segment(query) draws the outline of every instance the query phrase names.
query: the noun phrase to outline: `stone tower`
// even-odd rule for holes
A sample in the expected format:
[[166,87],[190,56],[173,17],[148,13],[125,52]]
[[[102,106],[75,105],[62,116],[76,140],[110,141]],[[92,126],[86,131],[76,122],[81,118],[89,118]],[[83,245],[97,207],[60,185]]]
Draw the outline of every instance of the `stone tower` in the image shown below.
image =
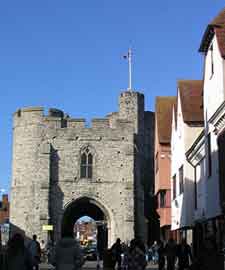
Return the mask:
[[[84,119],[78,119],[72,118],[57,109],[50,109],[48,115],[44,115],[44,111],[42,107],[25,108],[18,110],[14,115],[13,150],[13,164],[10,220],[14,229],[24,231],[28,237],[35,233],[42,239],[48,240],[49,234],[43,230],[43,225],[52,224],[54,229],[50,236],[56,240],[66,231],[73,233],[73,225],[82,215],[87,215],[101,222],[104,226],[99,228],[99,234],[107,245],[111,245],[118,236],[124,241],[128,241],[136,235],[144,239],[146,238],[144,215],[143,171],[146,166],[145,152],[154,153],[153,144],[145,143],[148,139],[149,133],[154,134],[154,130],[146,129],[149,125],[146,121],[146,113],[144,109],[144,94],[132,91],[124,91],[119,98],[119,111],[111,113],[104,118],[93,119],[91,127],[87,129]],[[148,181],[153,181],[153,179],[144,179]]]

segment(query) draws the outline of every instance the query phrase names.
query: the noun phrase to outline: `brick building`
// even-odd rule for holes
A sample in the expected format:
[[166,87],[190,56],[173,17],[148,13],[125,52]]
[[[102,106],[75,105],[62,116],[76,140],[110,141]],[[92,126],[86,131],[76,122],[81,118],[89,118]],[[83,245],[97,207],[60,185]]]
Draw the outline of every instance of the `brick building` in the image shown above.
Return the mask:
[[157,211],[159,215],[160,219],[160,238],[163,240],[168,240],[171,234],[171,197],[170,176],[171,172],[170,168],[171,164],[171,147],[170,143],[171,137],[172,111],[172,109],[176,102],[176,97],[156,97],[155,114],[155,193],[157,200]]

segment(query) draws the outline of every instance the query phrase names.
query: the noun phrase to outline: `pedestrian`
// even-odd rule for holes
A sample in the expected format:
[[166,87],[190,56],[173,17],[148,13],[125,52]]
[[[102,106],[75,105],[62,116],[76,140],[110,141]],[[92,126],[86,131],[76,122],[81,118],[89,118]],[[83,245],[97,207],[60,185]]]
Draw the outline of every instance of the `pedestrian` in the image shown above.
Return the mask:
[[181,241],[181,242],[177,247],[178,266],[178,270],[184,270],[190,267],[191,262],[192,264],[193,259],[190,245],[188,245],[185,238],[184,237]]
[[153,259],[153,252],[151,247],[149,247],[148,250],[148,260],[150,263]]
[[9,240],[4,260],[4,265],[3,269],[6,270],[31,270],[32,268],[32,259],[28,249],[25,247],[24,243],[24,239],[22,235],[18,233],[17,233]]
[[41,252],[41,261],[46,262],[47,260],[47,248],[46,244],[44,240],[41,240],[40,244]]
[[1,242],[1,238],[0,240],[0,269],[3,269],[3,250]]
[[128,270],[144,270],[147,264],[146,259],[145,252],[143,251],[141,243],[135,239],[131,240],[129,249],[128,254]]
[[222,270],[224,269],[224,265],[223,256],[220,255],[218,249],[214,236],[207,236],[204,240],[201,247],[198,258],[197,258],[194,269],[199,270],[211,270],[213,269],[218,270]]
[[111,248],[113,257],[114,257],[117,264],[117,269],[120,270],[121,270],[121,261],[122,247],[120,238],[117,238],[116,242],[115,242]]
[[175,270],[176,253],[176,250],[177,246],[175,241],[171,238],[170,238],[167,243],[165,247],[165,251],[167,263],[167,270]]
[[126,243],[122,243],[122,247],[121,262],[121,269],[123,270],[127,270],[128,266],[128,247]]
[[64,232],[64,234],[62,238],[57,242],[54,254],[53,260],[53,264],[54,264],[56,268],[54,269],[59,270],[76,270],[80,269],[84,261],[80,246],[78,242],[72,237],[70,232],[68,231],[69,232]]
[[153,264],[157,264],[158,260],[158,246],[157,241],[154,241],[154,242],[151,248],[152,250],[152,256]]
[[158,251],[157,249],[158,255],[158,270],[164,270],[165,268],[164,269],[165,265],[165,249],[162,241],[160,239],[157,244],[158,244]]
[[39,270],[39,264],[41,260],[40,261],[41,257],[41,249],[40,244],[37,240],[37,235],[35,234],[34,233],[33,238],[28,245],[28,248],[32,258],[33,269],[35,270]]
[[46,252],[47,262],[51,262],[54,255],[55,249],[55,245],[54,241],[50,240],[49,240],[47,245],[46,248]]
[[116,264],[116,260],[114,258],[112,254],[112,250],[110,249],[106,249],[103,253],[103,269],[106,270],[114,270]]

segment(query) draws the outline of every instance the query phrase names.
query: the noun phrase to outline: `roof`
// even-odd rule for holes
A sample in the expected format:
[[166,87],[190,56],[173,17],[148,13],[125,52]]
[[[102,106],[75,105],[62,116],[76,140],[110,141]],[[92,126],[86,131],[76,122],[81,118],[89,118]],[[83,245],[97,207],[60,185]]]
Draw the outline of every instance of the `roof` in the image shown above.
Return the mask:
[[203,81],[201,80],[179,80],[178,83],[178,87],[180,95],[181,103],[181,107],[183,115],[184,122],[189,123],[203,123],[204,119],[203,114]]
[[225,24],[225,8],[221,11],[220,11],[218,15],[211,21],[210,25],[219,26],[224,26]]
[[159,143],[170,143],[171,136],[172,120],[172,109],[173,107],[176,103],[176,97],[170,96],[160,96],[156,97],[156,101],[155,108],[157,125],[158,137]]
[[218,44],[220,51],[222,57],[225,58],[225,7],[208,25],[203,36],[200,46],[199,51],[202,52],[206,52],[208,49],[211,41],[214,35],[215,34],[217,38]]

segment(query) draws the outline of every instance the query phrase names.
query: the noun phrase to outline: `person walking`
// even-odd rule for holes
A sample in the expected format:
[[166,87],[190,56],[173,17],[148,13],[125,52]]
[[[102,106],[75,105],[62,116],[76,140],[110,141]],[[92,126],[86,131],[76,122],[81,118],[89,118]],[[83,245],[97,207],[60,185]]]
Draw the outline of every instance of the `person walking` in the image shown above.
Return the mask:
[[186,239],[182,239],[180,244],[177,247],[178,266],[178,270],[184,270],[190,267],[190,264],[193,260],[191,249],[191,247],[187,244]]
[[167,262],[167,270],[175,270],[176,251],[177,246],[175,241],[171,238],[170,238],[167,243],[165,247],[165,251]]
[[23,236],[17,233],[9,240],[4,260],[4,264],[2,269],[7,270],[31,270],[32,268],[32,259],[28,249],[26,248],[24,244],[24,240]]
[[153,264],[157,264],[158,260],[158,246],[157,241],[154,241],[153,245],[151,246],[152,252],[152,256]]
[[124,243],[122,243],[122,247],[121,262],[121,269],[123,270],[127,270],[128,268],[128,245]]
[[157,250],[158,254],[158,270],[164,270],[165,268],[164,269],[165,265],[165,249],[162,241],[160,239],[158,242],[158,252]]
[[115,268],[116,262],[114,257],[113,257],[111,248],[109,249],[104,250],[103,255],[103,269],[106,270],[114,270]]
[[40,244],[41,254],[41,261],[43,262],[47,262],[47,246],[44,240],[41,240]]
[[57,242],[54,254],[53,260],[53,264],[56,268],[54,269],[59,270],[76,270],[80,269],[84,261],[80,246],[78,242],[70,235],[70,232],[65,232],[62,239],[61,239]]
[[219,253],[215,238],[213,235],[209,235],[211,236],[207,236],[203,241],[202,244],[198,257],[196,258],[196,262],[194,265],[196,270],[213,270],[211,269],[219,270],[223,270],[224,268],[224,263],[223,256],[221,259],[221,255]]
[[0,240],[0,269],[3,269],[3,250],[1,242],[1,238]]
[[120,270],[121,270],[121,261],[122,247],[120,238],[117,238],[116,242],[115,242],[111,248],[113,257],[114,257],[117,264],[117,269]]
[[146,259],[146,257],[142,247],[142,244],[138,241],[136,239],[132,239],[134,240],[131,240],[129,249],[128,254],[128,270],[144,270],[147,264]]
[[40,244],[37,240],[37,235],[35,234],[34,233],[33,238],[29,244],[28,247],[30,253],[32,258],[33,269],[35,270],[39,270],[39,264],[41,260],[41,249]]

